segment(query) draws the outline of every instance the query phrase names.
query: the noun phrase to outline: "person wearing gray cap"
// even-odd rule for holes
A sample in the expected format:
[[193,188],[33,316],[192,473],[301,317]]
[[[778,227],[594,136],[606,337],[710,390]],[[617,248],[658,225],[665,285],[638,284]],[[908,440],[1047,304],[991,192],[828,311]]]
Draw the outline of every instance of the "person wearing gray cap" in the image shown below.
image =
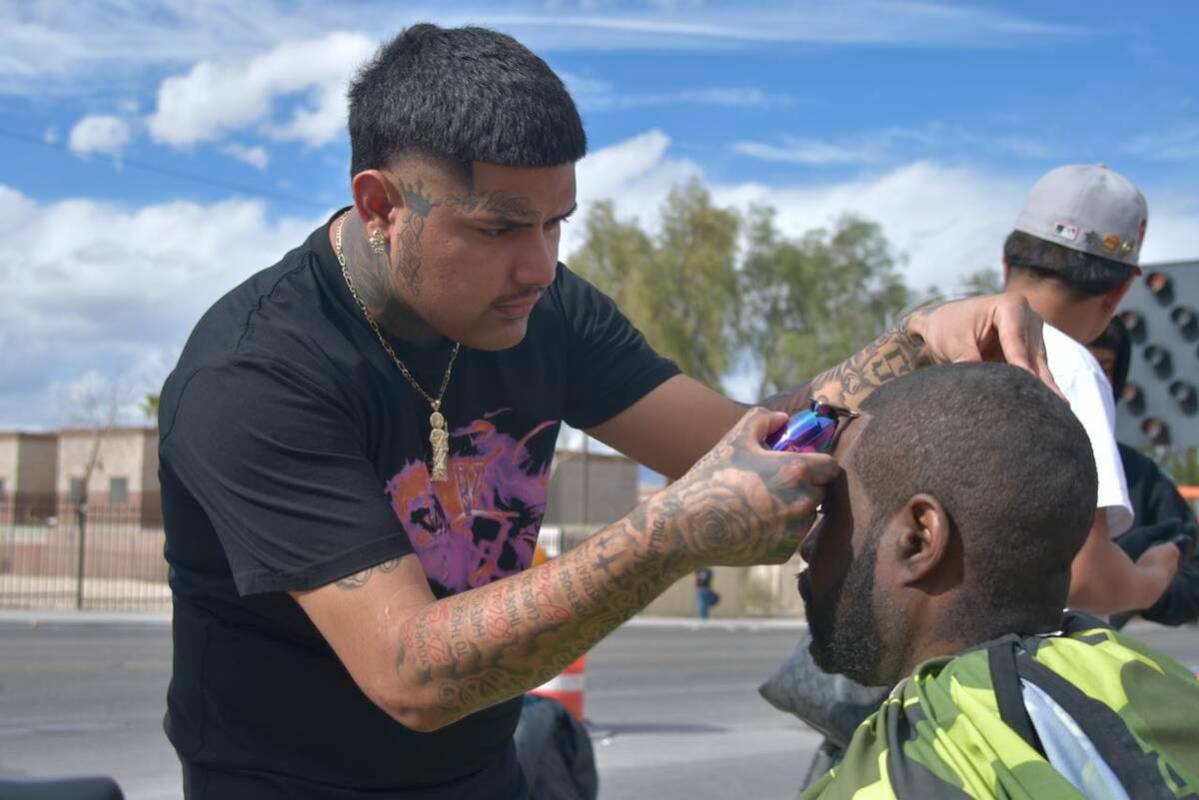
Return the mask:
[[1111,388],[1105,373],[1085,346],[1106,329],[1136,274],[1148,218],[1146,198],[1129,179],[1102,165],[1067,165],[1049,171],[1034,186],[1004,245],[1004,271],[1007,291],[1021,295],[1046,320],[1044,335],[1051,373],[1090,438],[1098,475],[1098,510],[1090,535],[1072,565],[1070,606],[1104,614],[1150,607],[1164,592],[1178,568],[1179,549],[1168,543],[1147,550],[1135,563],[1111,540],[1133,524],[1132,506],[1114,434],[1115,411]]

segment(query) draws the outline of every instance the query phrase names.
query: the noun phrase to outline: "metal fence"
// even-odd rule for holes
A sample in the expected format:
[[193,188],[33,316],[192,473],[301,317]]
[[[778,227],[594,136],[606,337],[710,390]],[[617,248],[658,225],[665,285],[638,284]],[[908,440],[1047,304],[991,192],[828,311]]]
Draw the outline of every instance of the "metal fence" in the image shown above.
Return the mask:
[[118,610],[165,610],[170,608],[170,593],[167,583],[167,566],[163,556],[164,537],[159,513],[135,507],[65,504],[49,507],[34,515],[0,505],[0,607],[12,608]]
[[[39,506],[36,510],[0,504],[0,608],[119,610],[168,610],[171,600],[163,551],[164,539],[160,513],[129,507],[61,503]],[[558,556],[595,532],[595,526],[546,526],[542,529],[539,541],[549,556]]]

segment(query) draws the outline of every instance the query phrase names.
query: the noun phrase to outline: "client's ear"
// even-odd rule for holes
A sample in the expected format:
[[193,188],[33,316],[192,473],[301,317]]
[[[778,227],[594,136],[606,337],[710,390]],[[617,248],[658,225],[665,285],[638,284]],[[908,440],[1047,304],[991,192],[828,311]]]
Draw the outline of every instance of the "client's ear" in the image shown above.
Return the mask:
[[892,521],[898,527],[896,565],[900,583],[906,586],[922,582],[937,572],[946,560],[951,546],[952,528],[948,515],[939,501],[929,494],[921,493],[912,497]]

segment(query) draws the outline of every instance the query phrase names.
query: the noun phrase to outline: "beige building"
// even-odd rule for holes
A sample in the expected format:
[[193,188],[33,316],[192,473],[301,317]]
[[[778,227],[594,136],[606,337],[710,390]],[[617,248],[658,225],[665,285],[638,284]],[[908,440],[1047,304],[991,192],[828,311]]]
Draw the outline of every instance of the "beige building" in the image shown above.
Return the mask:
[[638,504],[638,465],[622,455],[559,449],[556,453],[548,491],[544,524],[552,526],[604,526],[622,518]]
[[58,446],[57,434],[0,431],[0,519],[21,524],[43,521],[55,513]]
[[[61,503],[75,504],[84,499],[90,508],[125,512],[140,516],[143,527],[157,527],[161,525],[161,502],[158,478],[158,435],[155,427],[129,427],[109,430],[97,439],[97,432],[89,429],[64,429],[58,433],[58,469],[56,490]],[[95,465],[85,487],[86,468],[95,454]]]

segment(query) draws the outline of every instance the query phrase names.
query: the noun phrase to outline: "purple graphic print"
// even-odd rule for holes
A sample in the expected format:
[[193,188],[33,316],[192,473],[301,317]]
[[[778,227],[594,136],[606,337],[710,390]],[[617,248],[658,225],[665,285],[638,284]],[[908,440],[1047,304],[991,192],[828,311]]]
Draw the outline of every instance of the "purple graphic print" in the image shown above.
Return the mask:
[[448,481],[435,484],[430,481],[427,463],[422,459],[408,462],[386,485],[392,505],[420,559],[435,595],[439,597],[461,592],[519,572],[531,564],[546,501],[550,469],[559,421],[544,421],[516,434],[501,430],[502,423],[512,416],[510,408],[491,413],[451,433]]

